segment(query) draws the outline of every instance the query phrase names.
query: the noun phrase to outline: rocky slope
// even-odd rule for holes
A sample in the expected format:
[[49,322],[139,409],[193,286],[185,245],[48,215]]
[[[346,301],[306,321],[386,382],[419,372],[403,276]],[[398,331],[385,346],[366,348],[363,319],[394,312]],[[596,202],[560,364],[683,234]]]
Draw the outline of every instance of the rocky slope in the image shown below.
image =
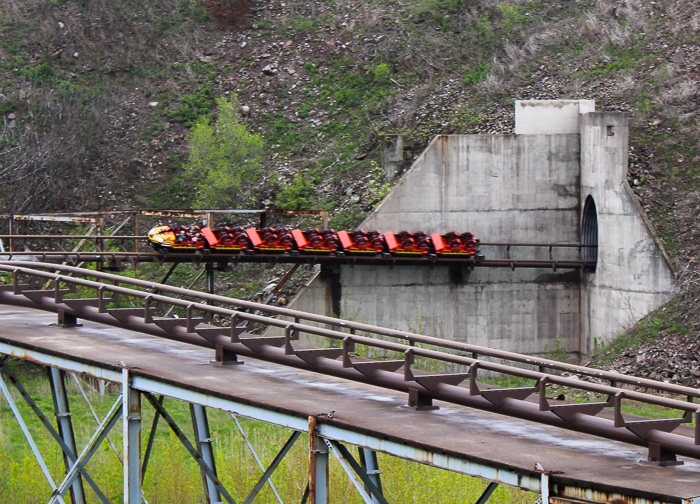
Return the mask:
[[700,17],[692,0],[569,0],[565,2],[510,0],[325,0],[254,1],[224,0],[215,3],[186,0],[63,2],[1,2],[3,31],[0,35],[0,114],[4,117],[0,142],[0,206],[8,212],[125,207],[187,207],[195,182],[181,177],[192,126],[206,117],[216,117],[215,97],[237,95],[245,124],[265,140],[266,154],[262,176],[245,189],[245,204],[329,209],[334,226],[355,226],[391,187],[380,167],[380,148],[386,134],[404,134],[404,170],[437,133],[511,133],[514,99],[595,98],[599,110],[622,110],[631,114],[630,182],[677,266],[682,294],[668,310],[679,316],[675,334],[662,312],[651,317],[658,334],[699,336],[698,268],[700,228],[700,145],[697,138]]

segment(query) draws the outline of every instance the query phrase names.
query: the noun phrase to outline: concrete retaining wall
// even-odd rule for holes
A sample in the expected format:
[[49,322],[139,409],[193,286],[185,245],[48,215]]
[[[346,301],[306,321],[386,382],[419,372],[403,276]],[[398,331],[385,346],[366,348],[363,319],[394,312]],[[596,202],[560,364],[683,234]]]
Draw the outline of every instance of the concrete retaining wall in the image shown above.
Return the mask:
[[[429,232],[472,231],[484,242],[578,243],[581,235],[581,215],[586,198],[591,195],[598,206],[599,262],[596,273],[542,270],[476,269],[459,285],[444,267],[341,267],[341,316],[354,320],[523,353],[541,353],[559,347],[583,354],[592,348],[594,339],[608,340],[669,299],[673,292],[673,276],[670,266],[643,217],[625,179],[627,163],[627,119],[623,113],[582,113],[576,108],[539,102],[549,115],[557,113],[580,116],[580,132],[570,132],[572,117],[562,118],[567,134],[463,135],[437,137],[362,227],[381,231],[422,230]],[[329,280],[318,275],[294,303],[294,309],[331,315]],[[546,248],[526,255],[516,252],[520,258],[546,257]],[[482,246],[484,254],[501,258],[504,251]],[[530,109],[527,121],[537,126]],[[587,101],[581,111],[593,110]],[[518,130],[527,132],[529,127],[521,125]]]

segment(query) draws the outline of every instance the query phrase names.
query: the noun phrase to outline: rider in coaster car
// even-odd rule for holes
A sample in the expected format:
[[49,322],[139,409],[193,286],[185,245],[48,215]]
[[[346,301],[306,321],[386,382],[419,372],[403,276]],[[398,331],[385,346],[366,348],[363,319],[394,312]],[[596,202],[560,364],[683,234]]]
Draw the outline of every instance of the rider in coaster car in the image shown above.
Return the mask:
[[176,244],[180,244],[186,241],[187,241],[187,237],[186,233],[184,229],[180,229],[176,234],[176,238],[175,242]]

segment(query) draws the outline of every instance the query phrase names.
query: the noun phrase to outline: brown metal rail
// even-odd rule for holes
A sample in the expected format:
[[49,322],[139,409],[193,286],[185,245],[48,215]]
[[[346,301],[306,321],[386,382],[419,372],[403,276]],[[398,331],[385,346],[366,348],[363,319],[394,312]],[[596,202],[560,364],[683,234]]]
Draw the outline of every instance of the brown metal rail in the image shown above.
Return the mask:
[[[26,265],[6,262],[0,264],[0,270],[12,275],[12,284],[0,286],[0,303],[35,308],[155,335],[214,349],[219,361],[246,356],[406,392],[410,402],[419,407],[428,406],[437,399],[647,447],[667,461],[676,454],[700,459],[700,405],[692,402],[700,395],[700,390],[491,349],[248,302],[108,274],[49,264]],[[659,420],[649,419],[629,421],[621,412],[622,400],[632,400],[685,412],[682,418]],[[606,400],[592,403],[552,404],[545,395],[549,384],[604,395]],[[477,381],[479,369],[534,381],[530,388],[482,389]],[[448,374],[425,374],[414,370],[416,358],[436,361],[444,366],[450,364],[463,367],[465,372]],[[399,360],[381,361],[355,358],[356,345],[400,354]],[[246,332],[248,323],[283,329],[284,337],[260,336]],[[301,334],[313,335],[330,344],[313,349],[294,347]],[[179,319],[154,317],[166,305],[179,307],[186,314]],[[135,298],[144,305],[139,308],[110,308],[120,297]],[[96,297],[88,299],[69,299],[65,296],[74,292],[78,286],[96,292]],[[696,425],[693,436],[670,432],[691,420],[694,412]],[[609,381],[610,386],[556,374],[561,371]],[[252,309],[292,318],[293,322],[245,312],[241,309]],[[484,360],[481,356],[534,366],[536,370]],[[36,290],[32,286],[47,280],[54,280],[54,290]],[[182,295],[202,301],[183,300],[149,293],[154,290],[175,295]],[[228,320],[228,326],[220,327],[207,323],[214,316]],[[655,395],[659,391],[686,397],[686,401]],[[596,416],[605,408],[612,408],[613,420]],[[620,383],[631,384],[642,391],[619,388]],[[532,393],[540,396],[537,402],[525,401]],[[87,276],[96,280],[66,276],[68,274]],[[238,308],[206,305],[215,302]],[[336,329],[315,326],[311,323],[326,324]],[[457,386],[467,379],[469,387]],[[393,338],[389,342],[376,336]],[[448,353],[457,349],[463,354]]]
[[[482,243],[481,247],[505,249],[505,257],[493,258],[488,256],[484,259],[441,256],[381,256],[316,254],[224,253],[215,251],[181,252],[140,252],[138,247],[125,245],[128,241],[136,242],[147,240],[145,236],[38,235],[0,235],[0,239],[12,239],[14,243],[21,242],[45,240],[54,241],[53,248],[60,250],[9,252],[5,254],[8,259],[28,257],[34,259],[64,262],[75,264],[82,262],[97,262],[109,264],[109,269],[120,269],[122,260],[129,263],[152,262],[168,263],[187,262],[207,262],[218,263],[222,268],[231,263],[236,264],[240,262],[339,265],[429,266],[457,266],[468,269],[479,267],[500,268],[516,268],[575,269],[589,270],[595,268],[595,261],[580,260],[580,249],[594,245],[572,244],[511,243]],[[75,252],[67,251],[63,248],[64,242],[73,239],[83,239],[92,241],[98,249],[96,252]],[[538,259],[521,259],[511,256],[511,249],[546,249],[547,257]],[[555,249],[575,250],[578,258],[554,258]],[[108,240],[118,243],[120,250],[115,252],[100,251]]]

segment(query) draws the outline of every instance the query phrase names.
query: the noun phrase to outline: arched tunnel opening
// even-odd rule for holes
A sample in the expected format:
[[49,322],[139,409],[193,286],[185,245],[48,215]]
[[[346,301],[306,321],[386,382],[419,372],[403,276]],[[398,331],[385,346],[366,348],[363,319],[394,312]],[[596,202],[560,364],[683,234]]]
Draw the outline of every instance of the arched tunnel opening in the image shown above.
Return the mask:
[[581,259],[595,263],[585,270],[589,272],[595,272],[598,258],[598,225],[596,203],[590,194],[586,199],[583,210],[581,230],[581,245],[592,245],[589,247],[582,247],[581,252]]

